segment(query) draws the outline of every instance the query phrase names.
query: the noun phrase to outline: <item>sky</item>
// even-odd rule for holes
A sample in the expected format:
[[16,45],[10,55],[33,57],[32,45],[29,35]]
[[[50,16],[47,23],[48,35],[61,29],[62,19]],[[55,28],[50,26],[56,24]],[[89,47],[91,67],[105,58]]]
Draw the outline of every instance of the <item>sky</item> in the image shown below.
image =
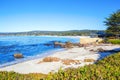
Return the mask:
[[104,22],[106,17],[109,17],[109,15],[118,10],[119,8],[120,10],[120,0],[0,0],[0,32],[17,32],[32,31],[36,30],[47,31],[57,31],[76,30],[81,30],[85,29],[96,30],[104,30],[108,27],[106,26],[105,26],[103,22]]

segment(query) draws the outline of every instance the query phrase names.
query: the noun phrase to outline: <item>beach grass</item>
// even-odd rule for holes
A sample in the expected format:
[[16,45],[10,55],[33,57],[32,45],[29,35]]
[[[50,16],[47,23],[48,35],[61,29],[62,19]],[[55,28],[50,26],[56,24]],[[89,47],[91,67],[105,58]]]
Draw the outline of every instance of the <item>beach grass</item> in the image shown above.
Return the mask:
[[120,44],[120,39],[109,39],[108,42],[114,44]]

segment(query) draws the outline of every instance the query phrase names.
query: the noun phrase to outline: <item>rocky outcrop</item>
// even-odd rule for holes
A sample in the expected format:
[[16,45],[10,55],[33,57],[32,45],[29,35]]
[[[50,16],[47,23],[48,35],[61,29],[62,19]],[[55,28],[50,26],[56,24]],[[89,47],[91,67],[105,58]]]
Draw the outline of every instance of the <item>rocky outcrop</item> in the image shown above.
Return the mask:
[[63,43],[61,42],[54,42],[54,47],[61,46],[59,47],[66,48],[73,48],[74,44],[68,41],[68,42]]
[[67,41],[63,47],[66,48],[73,48],[73,43],[72,43],[68,41],[68,43]]
[[102,48],[98,48],[97,51],[100,52],[104,52],[106,51]]
[[78,43],[74,43],[73,45],[76,47],[83,47],[85,45]]
[[59,47],[57,46],[61,47],[64,47],[65,44],[61,42],[54,42],[54,47]]

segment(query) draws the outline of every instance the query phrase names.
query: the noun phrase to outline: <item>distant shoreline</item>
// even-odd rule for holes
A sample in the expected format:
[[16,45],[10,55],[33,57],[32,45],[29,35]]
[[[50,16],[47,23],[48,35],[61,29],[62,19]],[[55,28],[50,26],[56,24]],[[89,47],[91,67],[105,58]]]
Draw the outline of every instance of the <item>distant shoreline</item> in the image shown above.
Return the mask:
[[82,36],[82,35],[86,36],[90,36],[92,34],[97,34],[99,32],[104,32],[104,30],[69,30],[67,31],[34,31],[20,32],[0,32],[0,36],[44,36],[48,35],[53,36]]

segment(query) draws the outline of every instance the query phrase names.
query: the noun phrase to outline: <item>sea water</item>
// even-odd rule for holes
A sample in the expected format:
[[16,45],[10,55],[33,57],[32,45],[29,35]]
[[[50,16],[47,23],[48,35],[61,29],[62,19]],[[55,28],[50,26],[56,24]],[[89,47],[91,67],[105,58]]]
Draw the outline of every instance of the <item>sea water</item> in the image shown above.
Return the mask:
[[[63,50],[62,48],[58,47],[54,47],[53,43],[56,41],[63,42],[63,43],[69,41],[74,43],[78,43],[79,42],[79,38],[62,37],[58,37],[46,36],[48,37],[44,36],[2,36],[4,37],[0,37],[0,67],[2,67],[14,64],[28,60],[30,60],[42,57],[50,54],[54,52],[59,50]],[[25,58],[22,58],[18,59],[13,56],[16,53],[22,53],[24,57]],[[52,44],[50,45],[45,45],[47,44]]]

